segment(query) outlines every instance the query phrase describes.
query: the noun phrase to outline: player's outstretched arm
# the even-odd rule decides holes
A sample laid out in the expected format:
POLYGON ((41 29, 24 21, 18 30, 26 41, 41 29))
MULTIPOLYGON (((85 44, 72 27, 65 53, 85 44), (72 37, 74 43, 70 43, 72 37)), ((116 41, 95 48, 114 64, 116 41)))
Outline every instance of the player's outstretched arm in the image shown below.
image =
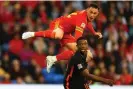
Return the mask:
POLYGON ((100 32, 96 32, 93 27, 92 24, 90 24, 87 26, 90 31, 93 35, 98 36, 99 39, 102 38, 102 34, 100 32))
POLYGON ((90 72, 86 69, 85 69, 80 73, 89 80, 97 81, 98 82, 102 82, 107 84, 111 86, 114 84, 114 81, 109 79, 107 79, 100 77, 94 75, 89 73, 90 72))

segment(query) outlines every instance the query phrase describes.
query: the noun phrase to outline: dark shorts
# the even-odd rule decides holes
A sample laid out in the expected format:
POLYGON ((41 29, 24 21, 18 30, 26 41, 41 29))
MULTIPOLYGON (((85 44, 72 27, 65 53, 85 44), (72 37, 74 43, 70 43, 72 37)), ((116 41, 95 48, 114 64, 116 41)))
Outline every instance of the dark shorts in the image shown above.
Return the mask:
POLYGON ((75 85, 75 86, 68 83, 65 83, 64 85, 64 89, 90 89, 88 84, 79 85, 75 85))

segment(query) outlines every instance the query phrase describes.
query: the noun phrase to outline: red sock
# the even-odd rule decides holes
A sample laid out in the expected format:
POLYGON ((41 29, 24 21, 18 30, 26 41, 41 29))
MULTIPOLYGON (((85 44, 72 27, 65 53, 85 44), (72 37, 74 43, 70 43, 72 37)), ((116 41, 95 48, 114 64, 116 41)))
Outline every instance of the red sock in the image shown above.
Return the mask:
POLYGON ((56 56, 57 60, 57 61, 62 60, 68 60, 73 56, 74 52, 72 50, 68 50, 66 51, 65 51, 61 53, 56 56))
POLYGON ((50 38, 54 38, 55 32, 54 34, 53 30, 45 30, 47 31, 43 31, 35 32, 35 37, 43 37, 50 38))

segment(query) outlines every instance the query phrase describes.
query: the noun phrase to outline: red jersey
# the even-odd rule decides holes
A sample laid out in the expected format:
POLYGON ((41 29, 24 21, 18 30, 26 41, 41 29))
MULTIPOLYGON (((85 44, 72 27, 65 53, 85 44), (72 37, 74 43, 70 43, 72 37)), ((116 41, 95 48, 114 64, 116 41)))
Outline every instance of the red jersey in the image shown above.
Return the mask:
POLYGON ((84 29, 87 28, 94 34, 95 34, 95 30, 94 30, 91 22, 87 22, 87 14, 86 10, 81 10, 83 11, 78 11, 71 14, 67 16, 63 16, 59 18, 58 18, 55 20, 59 19, 59 24, 62 29, 63 27, 64 33, 71 33, 76 30, 77 30, 83 33, 84 29))
MULTIPOLYGON (((86 10, 81 10, 83 11, 79 11, 69 14, 71 15, 63 16, 54 20, 50 23, 49 30, 55 30, 57 28, 61 28, 63 31, 64 32, 63 37, 60 41, 62 46, 68 43, 72 43, 76 41, 79 37, 81 37, 84 31, 84 29, 88 28, 91 32, 92 33, 95 35, 96 32, 95 31, 93 28, 92 23, 87 21, 87 14, 86 10), (75 36, 74 37, 71 35, 74 31, 75 32, 75 36)), ((46 31, 44 32, 39 32, 34 35, 39 36, 44 36, 45 33, 45 37, 51 37, 51 32, 52 31, 48 32, 48 29, 46 33, 46 31)))

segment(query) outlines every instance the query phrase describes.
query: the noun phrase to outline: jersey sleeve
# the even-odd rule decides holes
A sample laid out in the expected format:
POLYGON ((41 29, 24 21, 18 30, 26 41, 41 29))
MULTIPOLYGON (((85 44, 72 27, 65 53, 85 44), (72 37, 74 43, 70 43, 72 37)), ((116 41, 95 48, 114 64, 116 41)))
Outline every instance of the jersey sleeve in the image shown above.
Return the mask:
POLYGON ((75 35, 74 36, 76 40, 80 37, 82 36, 83 32, 83 28, 82 28, 78 26, 76 26, 75 31, 75 35))
POLYGON ((75 27, 76 25, 75 31, 75 35, 74 35, 76 40, 83 35, 84 30, 85 26, 85 19, 84 21, 85 15, 84 17, 85 12, 84 9, 82 12, 81 10, 76 18, 76 22, 75 27))
POLYGON ((86 68, 83 63, 80 63, 76 65, 78 70, 81 72, 86 69, 86 68))
POLYGON ((89 31, 90 29, 90 31, 94 36, 96 32, 95 31, 92 24, 88 24, 87 27, 89 31))
POLYGON ((84 28, 81 27, 82 20, 79 20, 80 16, 80 14, 78 18, 77 17, 78 20, 76 22, 75 27, 76 25, 75 31, 75 35, 74 35, 76 40, 83 35, 84 28))

